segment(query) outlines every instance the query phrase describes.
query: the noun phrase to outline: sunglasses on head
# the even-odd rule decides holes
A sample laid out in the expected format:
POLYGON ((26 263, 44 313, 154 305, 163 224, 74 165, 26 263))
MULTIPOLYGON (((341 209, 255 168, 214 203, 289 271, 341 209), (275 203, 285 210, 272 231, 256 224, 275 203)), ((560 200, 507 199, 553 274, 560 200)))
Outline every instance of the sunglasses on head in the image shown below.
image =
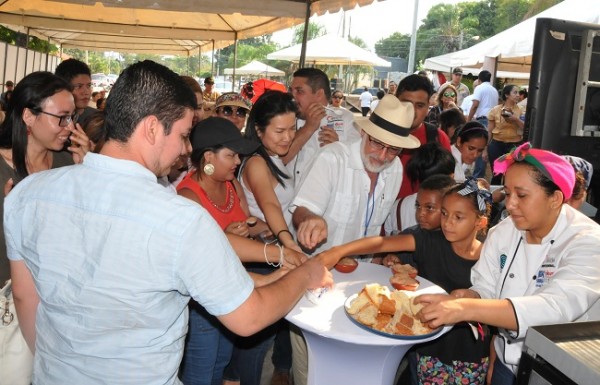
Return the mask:
POLYGON ((448 97, 452 98, 456 96, 456 94, 452 92, 444 92, 443 95, 444 97, 448 97))
POLYGON ((247 116, 248 110, 241 108, 229 106, 224 106, 220 108, 221 113, 225 116, 229 117, 233 115, 235 113, 236 116, 241 118, 245 118, 247 116))

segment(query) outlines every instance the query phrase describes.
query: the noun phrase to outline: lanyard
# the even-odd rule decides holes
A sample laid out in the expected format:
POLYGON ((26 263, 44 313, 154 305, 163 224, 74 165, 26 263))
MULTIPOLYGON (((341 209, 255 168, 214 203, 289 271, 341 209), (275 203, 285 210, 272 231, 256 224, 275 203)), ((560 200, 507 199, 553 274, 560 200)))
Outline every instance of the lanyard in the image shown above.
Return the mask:
POLYGON ((373 216, 375 208, 375 193, 379 175, 377 175, 375 186, 373 190, 373 192, 370 196, 371 199, 369 199, 369 193, 367 196, 367 205, 365 215, 365 227, 364 231, 363 236, 367 237, 367 231, 373 216), (371 207, 370 213, 369 211, 369 207, 371 207))

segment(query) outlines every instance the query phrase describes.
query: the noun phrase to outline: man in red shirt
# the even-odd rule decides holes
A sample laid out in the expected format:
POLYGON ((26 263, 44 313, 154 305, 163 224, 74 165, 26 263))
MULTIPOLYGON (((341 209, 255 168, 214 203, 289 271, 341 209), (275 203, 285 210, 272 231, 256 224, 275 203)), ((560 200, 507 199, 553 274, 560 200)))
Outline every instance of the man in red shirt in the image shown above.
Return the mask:
MULTIPOLYGON (((433 87, 428 78, 417 75, 410 75, 401 80, 396 91, 396 96, 399 100, 412 103, 414 107, 414 120, 412 125, 410 134, 416 137, 423 144, 433 141, 439 142, 441 146, 450 151, 450 141, 447 135, 440 129, 423 122, 429 110, 429 99, 433 93, 433 87)), ((412 150, 404 149, 399 156, 403 166, 404 174, 400 191, 398 197, 401 198, 417 192, 418 188, 418 182, 411 181, 406 174, 406 165, 414 152, 419 149, 412 150)))

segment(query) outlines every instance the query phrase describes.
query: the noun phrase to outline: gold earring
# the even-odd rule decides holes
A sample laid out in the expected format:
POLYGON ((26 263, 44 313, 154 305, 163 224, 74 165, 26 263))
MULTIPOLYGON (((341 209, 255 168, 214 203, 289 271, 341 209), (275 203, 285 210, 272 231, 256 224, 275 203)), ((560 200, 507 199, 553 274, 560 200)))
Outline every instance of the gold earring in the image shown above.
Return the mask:
POLYGON ((210 164, 212 163, 208 163, 204 165, 203 170, 205 174, 210 176, 211 175, 214 173, 215 169, 214 165, 210 164))

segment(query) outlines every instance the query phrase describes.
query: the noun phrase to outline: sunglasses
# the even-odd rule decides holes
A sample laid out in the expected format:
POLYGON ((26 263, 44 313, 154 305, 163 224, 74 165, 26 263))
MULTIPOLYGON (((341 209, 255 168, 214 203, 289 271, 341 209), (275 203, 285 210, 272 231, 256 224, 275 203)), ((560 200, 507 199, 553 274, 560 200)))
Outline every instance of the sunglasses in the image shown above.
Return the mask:
POLYGON ((248 110, 244 109, 245 108, 240 108, 228 106, 224 106, 220 108, 220 113, 227 117, 233 116, 234 112, 237 117, 244 118, 247 116, 248 110))
POLYGON ((77 120, 78 116, 76 113, 69 115, 58 115, 41 110, 39 110, 39 112, 59 119, 59 126, 62 127, 66 127, 70 125, 71 124, 75 124, 77 120))
POLYGON ((456 96, 456 94, 452 92, 444 92, 443 95, 444 97, 448 97, 452 98, 456 96))
POLYGON ((343 99, 343 95, 335 95, 331 97, 334 99, 343 99))

